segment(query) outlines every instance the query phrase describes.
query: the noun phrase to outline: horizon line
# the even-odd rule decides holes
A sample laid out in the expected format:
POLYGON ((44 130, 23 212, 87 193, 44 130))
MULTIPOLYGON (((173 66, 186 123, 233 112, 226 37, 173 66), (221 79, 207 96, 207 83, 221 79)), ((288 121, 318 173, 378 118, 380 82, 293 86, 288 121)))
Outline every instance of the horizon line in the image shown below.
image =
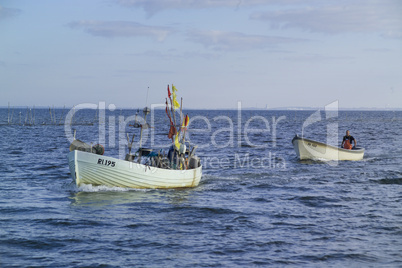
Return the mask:
MULTIPOLYGON (((241 111, 242 110, 252 111, 250 110, 269 111, 276 110, 283 111, 308 111, 321 109, 326 106, 318 106, 314 107, 308 106, 300 106, 298 107, 290 106, 287 107, 260 108, 256 107, 241 107, 241 111)), ((350 110, 357 111, 402 111, 402 107, 340 107, 336 110, 346 111, 350 110)), ((23 105, 13 106, 0 106, 0 109, 12 109, 16 108, 19 109, 71 109, 75 106, 63 106, 65 107, 57 106, 52 107, 48 106, 35 106, 23 105)), ((227 110, 236 110, 239 108, 186 108, 183 110, 215 110, 219 111, 220 110, 224 111, 227 110)), ((142 109, 145 107, 125 107, 117 108, 117 106, 115 110, 135 110, 142 109)), ((163 110, 166 108, 158 107, 154 110, 163 110)))

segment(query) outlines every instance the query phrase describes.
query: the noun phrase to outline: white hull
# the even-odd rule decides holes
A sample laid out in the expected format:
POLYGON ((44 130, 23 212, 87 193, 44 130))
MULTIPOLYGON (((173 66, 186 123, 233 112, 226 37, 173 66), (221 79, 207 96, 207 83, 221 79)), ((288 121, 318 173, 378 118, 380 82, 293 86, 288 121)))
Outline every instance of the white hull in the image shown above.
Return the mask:
POLYGON ((96 154, 75 150, 69 153, 68 158, 70 171, 73 178, 76 182, 77 186, 83 184, 102 185, 129 188, 170 188, 193 187, 198 185, 202 175, 202 166, 194 169, 182 170, 173 170, 151 167, 145 165, 96 154))
POLYGON ((350 150, 339 148, 326 144, 312 140, 298 137, 296 136, 292 141, 296 153, 300 160, 310 159, 313 160, 332 160, 336 161, 349 160, 362 160, 364 155, 364 148, 359 148, 350 150))

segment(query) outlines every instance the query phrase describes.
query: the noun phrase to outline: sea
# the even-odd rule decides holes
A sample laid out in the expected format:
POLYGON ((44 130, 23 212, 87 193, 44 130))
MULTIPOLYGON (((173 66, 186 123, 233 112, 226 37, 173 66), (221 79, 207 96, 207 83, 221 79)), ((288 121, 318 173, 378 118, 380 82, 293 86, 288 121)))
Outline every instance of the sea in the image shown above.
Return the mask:
MULTIPOLYGON (((103 144, 107 156, 123 158, 127 152, 127 134, 130 140, 134 134, 133 151, 140 146, 140 129, 133 127, 135 120, 144 123, 143 109, 119 109, 112 105, 94 104, 72 108, 0 108, 0 267, 402 267, 402 110, 372 111, 326 109, 308 110, 183 110, 183 115, 175 113, 176 124, 188 113, 190 120, 185 139, 198 147, 195 151, 204 167, 202 178, 198 187, 182 189, 133 189, 88 185, 77 187, 71 176, 67 159, 70 144, 74 136, 89 144, 103 144), (296 135, 339 146, 347 129, 356 140, 358 146, 366 149, 362 161, 299 161, 294 150, 291 139, 296 135)), ((162 152, 172 144, 167 136, 170 122, 163 107, 154 107, 146 118, 150 127, 143 131, 141 146, 162 152)))

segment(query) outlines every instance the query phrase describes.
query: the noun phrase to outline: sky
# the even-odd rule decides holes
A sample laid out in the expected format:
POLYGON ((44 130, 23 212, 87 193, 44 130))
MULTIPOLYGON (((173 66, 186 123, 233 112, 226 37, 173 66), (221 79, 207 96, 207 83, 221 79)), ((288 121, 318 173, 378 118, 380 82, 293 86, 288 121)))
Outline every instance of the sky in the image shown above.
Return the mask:
POLYGON ((241 101, 241 107, 258 108, 319 107, 338 101, 340 108, 402 108, 402 0, 340 0, 332 1, 310 0, 110 0, 35 0, 0 0, 0 106, 44 106, 69 107, 85 103, 100 103, 113 104, 118 108, 133 108, 165 102, 167 84, 174 84, 183 100, 183 108, 200 109, 215 109, 236 108, 241 101))

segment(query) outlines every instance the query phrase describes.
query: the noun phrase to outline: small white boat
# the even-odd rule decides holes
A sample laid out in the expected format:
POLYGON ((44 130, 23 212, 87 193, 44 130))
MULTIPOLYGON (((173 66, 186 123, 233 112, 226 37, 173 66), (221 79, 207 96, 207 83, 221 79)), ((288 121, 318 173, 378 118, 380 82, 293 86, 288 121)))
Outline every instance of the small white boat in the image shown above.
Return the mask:
POLYGON ((313 160, 332 160, 336 161, 349 160, 361 160, 363 159, 365 148, 355 148, 350 150, 333 146, 323 143, 309 139, 298 137, 297 135, 293 138, 292 143, 297 155, 300 160, 304 160, 308 159, 313 160))
POLYGON ((195 154, 196 146, 191 146, 191 144, 185 140, 186 132, 189 121, 188 115, 183 116, 181 108, 179 115, 175 116, 176 110, 180 107, 176 99, 176 93, 177 89, 172 85, 173 91, 172 95, 168 86, 168 95, 171 105, 166 101, 166 113, 170 121, 170 127, 168 138, 172 140, 172 144, 167 153, 162 150, 154 150, 142 147, 142 133, 143 129, 151 128, 146 121, 146 116, 150 113, 150 109, 145 107, 143 111, 144 115, 144 122, 137 121, 137 115, 133 127, 141 129, 138 149, 133 155, 131 152, 134 136, 134 134, 130 143, 128 132, 127 135, 128 153, 124 160, 106 156, 103 155, 104 151, 103 146, 97 144, 93 146, 76 139, 74 134, 74 139, 70 147, 70 152, 68 155, 68 159, 71 175, 77 186, 84 184, 90 184, 95 186, 102 185, 114 187, 135 188, 141 189, 148 188, 154 189, 159 188, 173 188, 194 187, 198 185, 202 176, 202 166, 199 159, 195 154), (176 124, 176 118, 180 120, 176 124))
POLYGON ((199 184, 202 174, 202 165, 184 170, 169 169, 154 167, 130 161, 122 160, 93 153, 76 150, 72 150, 68 155, 69 166, 72 177, 78 187, 83 184, 90 184, 95 186, 104 185, 112 187, 135 188, 141 189, 148 188, 171 188, 194 187, 199 184))

